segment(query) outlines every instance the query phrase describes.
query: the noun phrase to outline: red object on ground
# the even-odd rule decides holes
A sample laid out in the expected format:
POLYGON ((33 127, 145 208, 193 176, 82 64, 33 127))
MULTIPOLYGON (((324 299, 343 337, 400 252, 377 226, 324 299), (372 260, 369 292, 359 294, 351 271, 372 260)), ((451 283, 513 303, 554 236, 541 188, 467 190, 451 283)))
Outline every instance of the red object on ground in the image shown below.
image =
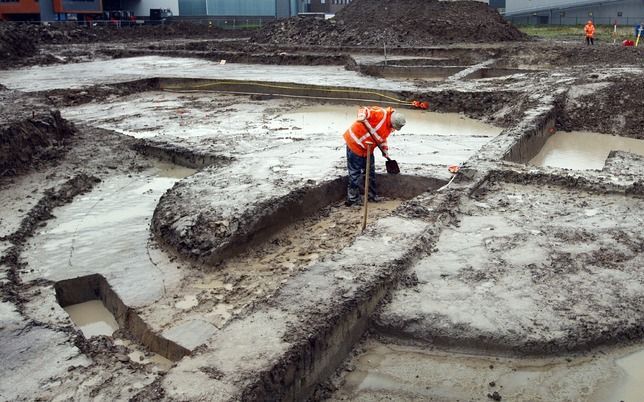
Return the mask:
POLYGON ((634 46, 635 44, 636 43, 632 40, 628 40, 628 39, 623 41, 623 46, 630 47, 634 46))
POLYGON ((457 173, 460 169, 461 168, 457 165, 451 165, 448 167, 448 171, 451 173, 457 173))
POLYGON ((425 101, 422 102, 418 101, 413 101, 412 104, 415 107, 420 109, 427 110, 429 107, 429 103, 425 101))

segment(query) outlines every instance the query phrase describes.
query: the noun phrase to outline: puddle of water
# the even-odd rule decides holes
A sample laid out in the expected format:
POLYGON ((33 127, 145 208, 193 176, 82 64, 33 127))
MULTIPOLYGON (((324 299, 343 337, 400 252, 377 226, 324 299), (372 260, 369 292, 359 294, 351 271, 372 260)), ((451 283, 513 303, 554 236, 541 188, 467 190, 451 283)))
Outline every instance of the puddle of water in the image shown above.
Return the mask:
MULTIPOLYGON (((503 129, 454 113, 440 113, 415 110, 403 110, 407 120, 406 124, 398 135, 411 134, 426 134, 446 136, 478 136, 493 137, 499 134, 503 129)), ((357 107, 338 105, 318 105, 314 106, 306 106, 281 116, 293 120, 298 127, 316 127, 320 130, 327 132, 343 132, 356 120, 357 107)))
POLYGON ((133 351, 127 354, 131 361, 144 365, 152 364, 162 371, 167 371, 173 366, 174 362, 156 353, 145 352, 139 349, 139 345, 126 339, 115 339, 113 344, 123 346, 133 351))
POLYGON ((173 363, 172 361, 158 354, 154 353, 148 356, 139 350, 136 350, 128 354, 128 357, 133 361, 144 365, 147 364, 152 364, 156 366, 160 369, 164 371, 168 370, 172 367, 173 363))
POLYGON ((113 315, 107 309, 99 299, 68 306, 64 308, 67 313, 75 325, 79 327, 86 338, 103 335, 107 336, 111 336, 119 327, 113 315))
POLYGON ((596 402, 617 401, 632 402, 644 400, 644 352, 641 348, 623 358, 624 350, 618 350, 604 354, 599 352, 594 356, 564 358, 565 356, 546 359, 512 359, 423 350, 417 348, 383 344, 369 340, 365 352, 354 359, 355 369, 345 375, 343 387, 330 399, 367 401, 388 400, 486 400, 487 395, 496 391, 502 396, 502 400, 519 401, 591 401, 596 402))
POLYGON ((157 173, 158 177, 176 179, 182 179, 196 173, 197 170, 181 166, 167 162, 158 161, 153 164, 158 169, 157 173))
POLYGON ((180 301, 175 304, 176 307, 182 309, 187 310, 198 305, 200 303, 195 295, 186 295, 183 300, 180 301))
POLYGON ((586 132, 558 132, 551 136, 541 150, 528 164, 539 166, 547 166, 580 170, 596 169, 601 170, 604 166, 607 157, 611 150, 619 150, 634 153, 644 156, 644 140, 640 140, 622 137, 586 132))
POLYGON ((616 362, 618 367, 624 370, 619 377, 618 383, 609 391, 609 395, 605 395, 605 400, 611 400, 629 402, 644 401, 644 349, 619 359, 616 362))

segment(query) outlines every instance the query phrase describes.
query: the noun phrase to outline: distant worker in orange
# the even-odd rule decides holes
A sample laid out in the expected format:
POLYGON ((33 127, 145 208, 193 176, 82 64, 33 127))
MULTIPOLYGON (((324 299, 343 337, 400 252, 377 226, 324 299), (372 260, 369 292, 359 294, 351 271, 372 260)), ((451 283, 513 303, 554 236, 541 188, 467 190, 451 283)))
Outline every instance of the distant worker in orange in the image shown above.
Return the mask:
POLYGON ((390 108, 376 107, 361 107, 358 112, 357 119, 344 134, 346 145, 348 176, 348 185, 346 206, 361 205, 360 189, 362 175, 366 172, 367 157, 371 158, 370 165, 370 175, 369 189, 365 189, 365 195, 368 196, 369 201, 376 202, 380 201, 376 191, 375 168, 373 151, 379 144, 383 155, 388 159, 388 151, 387 138, 393 131, 400 130, 406 123, 405 115, 390 108), (367 155, 368 144, 371 144, 370 154, 367 155))
POLYGON ((594 41, 595 27, 592 21, 593 20, 589 20, 586 25, 585 24, 584 30, 586 37, 586 44, 589 45, 594 45, 594 41))

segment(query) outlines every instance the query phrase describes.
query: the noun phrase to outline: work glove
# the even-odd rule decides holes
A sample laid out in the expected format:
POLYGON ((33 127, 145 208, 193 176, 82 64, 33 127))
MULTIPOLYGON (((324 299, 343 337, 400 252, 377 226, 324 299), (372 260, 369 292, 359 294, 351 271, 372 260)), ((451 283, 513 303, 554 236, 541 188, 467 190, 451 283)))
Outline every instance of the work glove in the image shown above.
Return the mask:
POLYGON ((387 151, 383 150, 380 152, 382 152, 382 156, 387 159, 390 159, 387 151))

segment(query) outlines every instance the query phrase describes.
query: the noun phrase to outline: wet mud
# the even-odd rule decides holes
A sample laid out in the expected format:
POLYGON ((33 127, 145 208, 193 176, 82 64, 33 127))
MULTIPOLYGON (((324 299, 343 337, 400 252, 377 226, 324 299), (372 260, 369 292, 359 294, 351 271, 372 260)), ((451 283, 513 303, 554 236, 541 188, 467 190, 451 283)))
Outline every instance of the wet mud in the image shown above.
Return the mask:
MULTIPOLYGON (((0 121, 9 145, 0 155, 5 171, 0 178, 0 267, 3 361, 10 362, 2 373, 15 387, 0 386, 0 399, 217 400, 297 400, 330 396, 332 400, 518 399, 583 400, 627 399, 641 391, 621 370, 636 374, 644 331, 641 326, 642 201, 644 161, 634 150, 609 145, 592 169, 573 169, 589 163, 530 165, 529 161, 562 130, 610 134, 621 140, 639 140, 641 50, 544 41, 495 44, 449 44, 451 37, 436 38, 440 45, 428 48, 424 29, 402 39, 396 32, 379 31, 372 48, 339 23, 322 41, 342 32, 350 35, 328 47, 219 41, 208 32, 185 33, 190 39, 165 39, 147 43, 122 42, 131 32, 78 46, 85 31, 42 30, 45 39, 33 38, 46 57, 66 65, 2 72, 0 121), (346 188, 341 132, 352 119, 346 100, 360 96, 357 89, 375 92, 401 109, 408 100, 428 100, 432 112, 458 112, 448 116, 408 110, 409 125, 390 141, 404 175, 386 176, 378 156, 378 179, 385 202, 371 205, 367 231, 360 232, 361 211, 341 205, 346 188), (101 300, 122 328, 112 334, 85 338, 60 305, 101 300), (406 47, 392 48, 387 63, 400 63, 392 76, 380 51, 383 38, 406 47), (222 89, 236 94, 197 89, 224 79, 236 81, 222 89), (440 68, 458 66, 438 82, 424 67, 440 68), (166 85, 184 85, 192 93, 160 91, 166 85), (33 366, 34 354, 42 361, 62 361, 60 365, 33 366), (331 103, 329 92, 341 93, 342 104, 331 103), (324 101, 293 97, 323 94, 324 101), (345 369, 329 383, 325 382, 339 366, 345 369), (462 165, 455 177, 447 169, 449 165, 462 165), (295 88, 258 90, 276 84, 295 88), (471 116, 497 127, 467 121, 471 116), (359 343, 366 331, 376 338, 359 343), (137 54, 148 57, 103 60, 137 54), (68 289, 66 302, 55 290, 68 289), (99 285, 84 286, 100 275, 99 285)), ((510 28, 494 23, 481 41, 513 39, 510 28)), ((49 63, 26 52, 17 63, 49 63)), ((284 22, 299 38, 302 21, 284 22)), ((434 4, 455 10, 482 5, 434 4)), ((572 162, 569 156, 554 156, 555 162, 572 162)), ((311 23, 326 33, 326 22, 311 23)), ((359 17, 357 5, 345 11, 359 17)))
POLYGON ((40 113, 24 120, 14 121, 0 125, 0 178, 6 176, 14 176, 57 159, 64 153, 69 144, 69 138, 75 134, 74 126, 62 118, 59 111, 53 111, 48 114, 40 113))

